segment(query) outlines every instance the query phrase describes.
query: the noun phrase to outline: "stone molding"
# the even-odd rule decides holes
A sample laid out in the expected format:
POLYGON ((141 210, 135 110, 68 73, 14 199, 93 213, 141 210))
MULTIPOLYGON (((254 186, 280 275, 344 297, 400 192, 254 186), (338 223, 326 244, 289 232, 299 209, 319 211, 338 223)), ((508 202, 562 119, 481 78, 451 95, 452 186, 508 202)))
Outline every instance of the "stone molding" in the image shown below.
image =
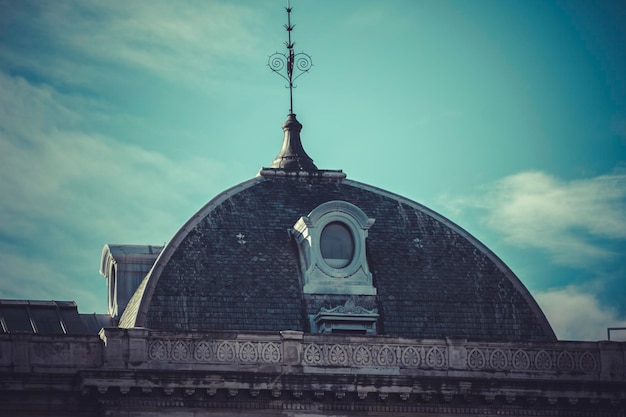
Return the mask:
POLYGON ((125 398, 143 398, 155 390, 158 398, 173 397, 211 408, 235 399, 247 404, 241 407, 264 409, 279 404, 289 404, 301 410, 327 405, 338 408, 343 402, 352 407, 362 404, 364 410, 371 410, 375 403, 387 411, 416 411, 430 403, 438 413, 456 413, 460 410, 483 411, 489 408, 513 407, 510 415, 516 415, 514 410, 538 407, 535 415, 546 415, 542 407, 550 407, 549 415, 560 416, 586 415, 587 411, 571 414, 576 407, 620 407, 626 399, 622 388, 626 386, 625 369, 626 343, 604 342, 487 343, 457 339, 410 339, 389 337, 304 334, 298 331, 239 334, 235 332, 170 332, 141 329, 105 329, 101 335, 116 352, 115 357, 134 358, 124 363, 106 361, 102 370, 85 373, 82 380, 83 389, 111 399, 111 405, 120 406, 125 398), (118 373, 121 377, 110 379, 111 371, 118 373))
POLYGON ((524 415, 587 416, 597 406, 609 412, 601 415, 617 415, 626 402, 626 381, 625 370, 626 342, 486 343, 456 339, 419 340, 402 338, 303 334, 298 331, 239 334, 235 332, 167 332, 136 328, 107 328, 97 337, 67 337, 36 335, 0 334, 0 378, 5 390, 29 389, 33 392, 66 392, 97 400, 104 406, 152 407, 170 399, 181 408, 198 406, 267 409, 281 404, 301 410, 340 410, 342 406, 389 412, 424 412, 430 405, 439 413, 475 413, 493 408, 511 407, 510 414, 530 406, 536 413, 524 415), (583 406, 579 414, 572 412, 583 406))
POLYGON ((494 347, 489 348, 481 347, 472 347, 468 349, 467 364, 468 369, 477 370, 512 371, 551 372, 574 372, 582 374, 593 374, 599 372, 599 358, 597 353, 589 350, 543 348, 533 349, 513 349, 494 347))
POLYGON ((8 372, 29 373, 35 372, 46 373, 66 373, 76 372, 77 369, 99 367, 103 365, 103 348, 102 343, 97 336, 63 335, 46 335, 22 333, 0 335, 0 373, 8 372))
POLYGON ((378 374, 396 374, 400 372, 429 371, 445 373, 458 372, 465 374, 497 373, 503 378, 517 378, 522 374, 529 378, 546 378, 626 381, 626 343, 612 342, 500 343, 483 343, 449 339, 431 340, 415 340, 396 338, 308 335, 295 331, 256 334, 163 332, 137 328, 132 329, 108 328, 101 332, 101 341, 93 337, 61 337, 37 335, 0 335, 0 368, 28 371, 36 369, 98 367, 113 369, 124 368, 175 369, 182 364, 210 367, 214 365, 302 365, 311 373, 324 372, 324 368, 343 367, 352 372, 367 372, 374 366, 378 374))
MULTIPOLYGON (((468 343, 453 346, 454 352, 463 354, 455 359, 450 359, 450 347, 446 342, 400 343, 387 343, 358 341, 327 343, 309 341, 300 344, 300 364, 311 367, 326 367, 331 366, 358 367, 371 366, 403 369, 484 371, 493 372, 542 374, 551 373, 571 373, 578 378, 585 375, 592 377, 597 376, 600 369, 600 356, 598 351, 592 350, 587 346, 560 348, 558 343, 519 348, 506 344, 499 346, 468 343)), ((195 337, 148 337, 146 359, 150 363, 226 364, 280 364, 283 360, 283 342, 272 340, 262 340, 258 336, 236 340, 199 338, 195 337)))
POLYGON ((264 342, 251 340, 245 341, 214 340, 156 339, 150 341, 147 346, 147 358, 151 361, 181 362, 202 364, 203 363, 241 363, 246 364, 281 363, 283 357, 281 344, 269 341, 264 342))
POLYGON ((308 294, 343 294, 376 295, 377 291, 373 284, 372 276, 366 258, 366 241, 370 227, 375 223, 375 219, 369 217, 357 206, 348 202, 339 200, 332 200, 321 204, 313 209, 308 215, 300 217, 291 231, 298 245, 303 275, 303 293, 308 294), (340 268, 336 268, 328 264, 324 259, 321 249, 321 243, 324 227, 333 222, 339 222, 349 229, 353 240, 353 255, 348 264, 340 268))
POLYGON ((331 344, 323 343, 305 343, 303 347, 303 364, 311 366, 345 366, 356 367, 367 366, 394 367, 412 369, 435 369, 444 370, 448 368, 448 358, 447 345, 425 345, 411 344, 405 345, 383 344, 347 344, 335 343, 331 344))
POLYGON ((209 369, 215 365, 243 366, 254 365, 302 365, 309 373, 324 373, 329 368, 343 367, 348 373, 366 373, 376 368, 375 373, 392 375, 425 371, 430 375, 448 375, 452 373, 479 377, 496 374, 500 378, 557 378, 563 380, 626 380, 624 343, 606 342, 484 343, 453 339, 415 340, 395 338, 307 335, 294 331, 274 333, 240 334, 233 332, 211 333, 150 331, 146 329, 127 329, 112 328, 103 330, 101 337, 105 342, 104 355, 105 367, 117 368, 178 369, 182 364, 197 369, 209 369))

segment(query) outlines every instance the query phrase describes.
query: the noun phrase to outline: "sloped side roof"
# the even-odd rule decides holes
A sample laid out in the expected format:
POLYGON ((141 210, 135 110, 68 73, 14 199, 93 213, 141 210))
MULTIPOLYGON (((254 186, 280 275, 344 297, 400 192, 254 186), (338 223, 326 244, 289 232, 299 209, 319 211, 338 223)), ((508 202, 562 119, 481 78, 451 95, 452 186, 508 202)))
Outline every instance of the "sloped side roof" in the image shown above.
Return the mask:
POLYGON ((491 251, 462 229, 436 213, 412 201, 385 191, 350 180, 302 180, 283 178, 266 179, 258 177, 221 194, 203 208, 180 230, 166 247, 131 301, 120 322, 121 327, 143 326, 155 329, 273 331, 289 329, 307 331, 297 259, 297 250, 288 232, 299 218, 326 201, 343 200, 356 205, 377 221, 368 232, 368 260, 378 293, 377 298, 381 320, 379 333, 416 338, 460 337, 487 340, 555 340, 554 333, 533 298, 515 275, 491 251))
POLYGON ((117 264, 119 268, 131 275, 139 274, 143 278, 153 264, 164 246, 148 245, 114 244, 105 244, 102 252, 99 273, 106 278, 110 278, 112 264, 117 264))
POLYGON ((121 312, 125 309, 130 299, 143 279, 152 267, 156 259, 162 250, 164 246, 146 245, 110 244, 106 244, 103 248, 100 265, 100 274, 104 276, 107 281, 108 291, 108 314, 112 317, 117 318, 121 312))
POLYGON ((105 315, 88 315, 79 313, 75 302, 69 301, 23 300, 0 300, 0 333, 32 333, 49 335, 54 334, 97 334, 101 328, 112 325, 110 319, 105 315))

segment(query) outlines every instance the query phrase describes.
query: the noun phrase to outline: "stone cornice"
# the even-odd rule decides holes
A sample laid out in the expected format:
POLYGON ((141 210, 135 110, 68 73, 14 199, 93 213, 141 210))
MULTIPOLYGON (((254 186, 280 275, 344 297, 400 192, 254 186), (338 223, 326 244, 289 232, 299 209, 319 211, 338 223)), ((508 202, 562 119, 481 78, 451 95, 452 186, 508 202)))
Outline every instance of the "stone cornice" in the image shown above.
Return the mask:
POLYGON ((592 416, 603 410, 602 415, 619 416, 626 400, 626 381, 624 375, 624 343, 592 342, 520 343, 486 343, 447 339, 421 340, 381 337, 357 337, 326 335, 307 335, 293 331, 274 333, 239 334, 232 332, 198 333, 159 332, 142 329, 105 329, 101 334, 107 345, 103 370, 81 372, 81 390, 99 397, 105 406, 130 408, 166 400, 173 407, 191 408, 268 409, 336 412, 341 411, 427 413, 442 415, 486 413, 497 408, 499 415, 519 415, 520 409, 528 416, 592 416))
POLYGON ((397 338, 305 335, 300 332, 241 334, 228 332, 216 333, 184 333, 149 331, 145 329, 104 329, 101 335, 106 344, 103 370, 83 373, 81 389, 94 390, 100 393, 139 391, 143 393, 162 388, 167 396, 182 393, 214 396, 219 390, 233 397, 245 392, 254 398, 264 391, 273 397, 285 392, 296 399, 305 395, 311 398, 330 396, 336 400, 347 395, 355 400, 373 396, 383 400, 390 395, 399 400, 414 398, 425 401, 435 398, 444 403, 461 398, 479 398, 487 404, 504 399, 510 403, 520 401, 553 404, 566 399, 569 404, 595 404, 598 400, 620 404, 626 400, 626 379, 624 375, 625 344, 612 342, 486 343, 447 339, 435 340, 416 340, 397 338), (113 370, 119 370, 119 379, 110 378, 113 370))
POLYGON ((74 373, 79 369, 101 367, 103 362, 103 343, 96 335, 45 335, 25 333, 0 334, 0 374, 9 373, 55 373, 59 374, 68 373, 74 373))
POLYGON ((105 367, 133 369, 176 369, 188 365, 198 369, 208 369, 215 365, 299 365, 308 373, 325 373, 327 368, 342 367, 346 372, 363 374, 375 367, 375 374, 411 374, 417 372, 443 376, 453 373, 476 377, 496 375, 500 378, 558 378, 562 380, 625 380, 624 359, 624 343, 608 342, 489 343, 450 339, 415 340, 399 338, 304 335, 299 332, 288 332, 260 334, 214 333, 185 333, 150 331, 143 329, 111 329, 103 329, 102 336, 108 347, 105 351, 105 367), (298 339, 288 338, 286 334, 298 335, 298 339), (133 358, 122 362, 123 357, 133 358))
POLYGON ((153 407, 167 403, 174 407, 305 410, 350 410, 415 413, 476 413, 496 407, 504 415, 515 415, 515 410, 533 408, 531 415, 578 416, 596 415, 591 410, 604 410, 603 415, 618 416, 626 403, 626 378, 624 374, 626 343, 610 342, 496 343, 446 339, 423 340, 381 337, 357 337, 326 335, 307 335, 294 331, 241 334, 230 332, 166 332, 143 329, 106 328, 101 333, 101 338, 28 335, 0 335, 0 391, 26 388, 40 393, 44 386, 99 401, 105 407, 153 407))

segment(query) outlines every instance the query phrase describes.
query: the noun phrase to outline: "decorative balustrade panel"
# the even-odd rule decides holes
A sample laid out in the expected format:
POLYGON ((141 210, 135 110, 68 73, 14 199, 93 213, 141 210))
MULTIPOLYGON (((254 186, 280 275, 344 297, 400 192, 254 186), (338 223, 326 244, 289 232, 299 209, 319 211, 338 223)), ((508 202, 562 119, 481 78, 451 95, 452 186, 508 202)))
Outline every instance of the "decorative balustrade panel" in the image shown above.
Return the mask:
POLYGON ((282 363, 282 344, 269 341, 248 341, 214 340, 158 339, 151 339, 147 345, 147 354, 149 359, 155 361, 201 363, 282 363))
POLYGON ((467 347, 467 368, 473 370, 517 371, 560 372, 571 372, 590 373, 599 371, 599 359, 597 353, 585 350, 530 349, 512 349, 489 347, 467 347))
POLYGON ((378 344, 327 344, 305 343, 303 347, 303 354, 302 361, 304 365, 319 366, 388 366, 408 368, 439 369, 447 369, 447 346, 398 345, 378 344))
MULTIPOLYGON (((501 346, 470 344, 452 346, 445 344, 366 343, 362 341, 341 343, 319 343, 308 341, 296 342, 300 353, 298 363, 309 366, 378 367, 392 367, 410 369, 438 370, 457 369, 475 371, 528 372, 558 372, 580 374, 592 374, 600 371, 600 352, 583 347, 562 349, 550 345, 524 348, 509 348, 505 345, 501 346), (451 365, 451 349, 455 350, 455 359, 451 365)), ((185 363, 216 364, 282 364, 284 360, 284 341, 251 339, 247 340, 228 340, 169 338, 153 338, 148 338, 147 349, 147 358, 151 361, 185 363)))

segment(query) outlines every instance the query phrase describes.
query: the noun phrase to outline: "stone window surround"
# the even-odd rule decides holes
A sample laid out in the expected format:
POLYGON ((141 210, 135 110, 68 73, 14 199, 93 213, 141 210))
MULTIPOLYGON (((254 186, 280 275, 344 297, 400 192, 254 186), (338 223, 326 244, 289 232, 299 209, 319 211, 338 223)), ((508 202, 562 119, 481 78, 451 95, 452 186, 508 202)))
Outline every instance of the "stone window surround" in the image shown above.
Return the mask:
POLYGON ((302 216, 295 224, 291 232, 296 239, 301 261, 303 280, 303 292, 310 294, 341 294, 364 295, 376 295, 376 289, 373 285, 372 276, 369 270, 366 257, 366 239, 368 235, 368 229, 374 224, 375 219, 370 218, 358 207, 346 201, 333 200, 319 205, 306 216, 302 216), (321 234, 327 225, 334 222, 343 223, 351 231, 354 242, 354 254, 352 260, 343 268, 332 268, 323 258, 320 247, 321 234))

